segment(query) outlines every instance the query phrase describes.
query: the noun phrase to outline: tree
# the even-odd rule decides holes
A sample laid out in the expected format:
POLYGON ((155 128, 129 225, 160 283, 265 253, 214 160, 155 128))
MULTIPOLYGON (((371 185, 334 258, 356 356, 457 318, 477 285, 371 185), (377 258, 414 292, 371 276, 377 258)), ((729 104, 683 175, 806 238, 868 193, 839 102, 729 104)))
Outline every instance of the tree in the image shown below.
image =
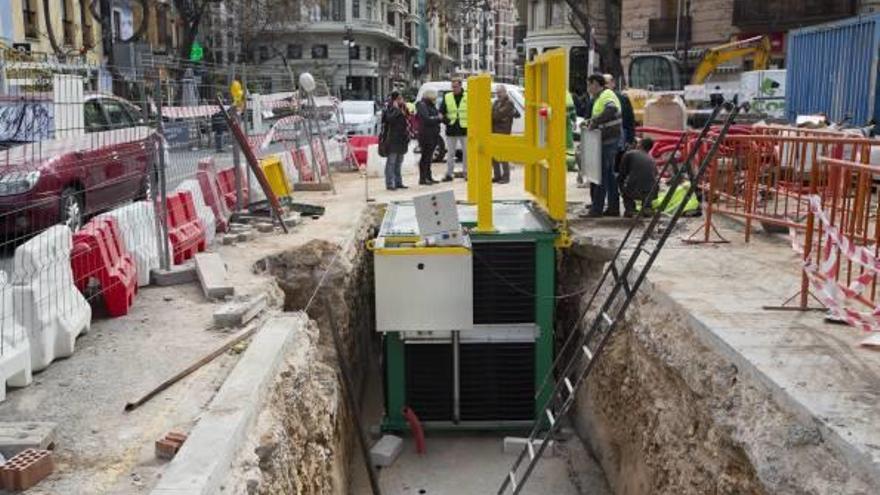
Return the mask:
MULTIPOLYGON (((623 69, 617 45, 620 33, 620 26, 621 0, 603 0, 605 28, 606 32, 605 41, 598 46, 606 71, 615 75, 619 80, 623 75, 623 69)), ((569 8, 569 21, 573 28, 584 40, 588 47, 593 46, 592 28, 593 24, 591 19, 590 6, 595 4, 595 0, 564 0, 569 8)))

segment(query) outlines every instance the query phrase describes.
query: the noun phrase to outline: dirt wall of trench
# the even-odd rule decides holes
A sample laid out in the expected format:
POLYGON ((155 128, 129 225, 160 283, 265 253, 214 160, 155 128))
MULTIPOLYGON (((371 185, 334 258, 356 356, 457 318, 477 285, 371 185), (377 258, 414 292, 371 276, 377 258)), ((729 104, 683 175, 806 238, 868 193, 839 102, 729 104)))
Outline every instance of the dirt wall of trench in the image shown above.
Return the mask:
MULTIPOLYGON (((584 438, 605 471, 612 490, 618 494, 810 494, 829 493, 872 494, 869 484, 855 477, 824 442, 818 429, 785 411, 759 383, 701 340, 696 325, 678 305, 646 283, 628 313, 625 324, 613 337, 586 384, 579 391, 573 419, 579 435, 584 438)), ((583 242, 567 252, 560 262, 560 294, 595 286, 610 252, 583 242)), ((590 292, 578 302, 561 306, 558 316, 558 339, 571 329, 590 292)), ((584 331, 586 324, 580 323, 576 331, 584 331)))
POLYGON ((369 369, 377 341, 374 330, 372 270, 371 256, 365 247, 365 241, 373 236, 383 213, 377 208, 367 208, 351 237, 338 243, 314 240, 261 260, 254 268, 272 275, 285 295, 284 311, 306 310, 311 320, 307 346, 301 346, 289 356, 276 382, 267 408, 261 413, 241 462, 240 489, 249 494, 345 494, 349 483, 348 467, 356 444, 353 419, 342 394, 337 357, 331 332, 331 320, 339 330, 345 359, 350 368, 357 398, 363 394, 365 370, 369 369))

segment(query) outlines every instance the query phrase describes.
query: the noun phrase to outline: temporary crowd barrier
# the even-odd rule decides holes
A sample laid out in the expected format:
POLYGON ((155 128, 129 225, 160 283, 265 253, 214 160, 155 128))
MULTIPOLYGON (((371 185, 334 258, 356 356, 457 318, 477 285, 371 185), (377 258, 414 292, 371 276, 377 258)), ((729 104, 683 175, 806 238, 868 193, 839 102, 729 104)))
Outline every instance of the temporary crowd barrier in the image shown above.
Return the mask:
POLYGON ((74 284, 70 261, 72 245, 72 234, 68 226, 56 225, 45 230, 17 248, 14 255, 14 272, 12 286, 14 312, 18 325, 27 330, 30 347, 31 364, 33 372, 44 369, 56 358, 69 356, 73 353, 77 336, 88 331, 91 319, 91 308, 74 284))
POLYGON ((221 232, 227 232, 231 213, 221 192, 218 182, 218 176, 214 164, 214 159, 209 157, 199 161, 197 174, 197 178, 205 204, 210 208, 214 215, 216 225, 215 230, 221 232))
POLYGON ((18 323, 13 303, 13 290, 5 272, 0 271, 0 401, 5 400, 7 386, 14 387, 23 387, 30 384, 32 380, 32 372, 30 352, 30 344, 28 339, 27 330, 18 323))
POLYGON ((209 245, 213 243, 216 233, 216 219, 210 206, 208 206, 203 196, 199 182, 195 179, 189 179, 180 183, 176 189, 177 192, 185 191, 190 193, 195 209, 196 215, 204 227, 206 243, 209 245))
POLYGON ((142 287, 150 284, 150 271, 160 268, 160 256, 159 245, 161 237, 157 228, 155 208, 152 202, 146 201, 137 201, 112 210, 96 218, 103 218, 107 217, 115 219, 126 250, 133 255, 136 267, 138 285, 142 287))
POLYGON ((198 252, 204 251, 206 247, 206 236, 205 229, 197 215, 191 193, 187 191, 182 191, 168 196, 167 201, 168 213, 167 217, 169 238, 172 245, 173 264, 181 264, 192 257, 198 252))
POLYGON ((111 217, 93 219, 73 235, 73 247, 70 261, 76 286, 84 295, 92 280, 98 281, 103 301, 109 315, 115 317, 126 315, 134 301, 138 289, 136 264, 132 255, 125 247, 115 219, 111 217))

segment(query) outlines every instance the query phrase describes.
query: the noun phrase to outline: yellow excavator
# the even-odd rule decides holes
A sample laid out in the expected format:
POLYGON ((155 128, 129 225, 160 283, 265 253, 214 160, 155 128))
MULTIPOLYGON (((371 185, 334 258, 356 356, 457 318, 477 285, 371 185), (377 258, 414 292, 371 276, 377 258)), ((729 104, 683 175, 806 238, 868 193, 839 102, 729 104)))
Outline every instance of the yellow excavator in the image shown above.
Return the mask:
POLYGON ((753 59, 753 70, 764 70, 769 67, 771 50, 770 38, 766 36, 758 36, 709 48, 700 55, 695 54, 694 59, 700 61, 692 69, 688 67, 671 52, 650 52, 634 54, 629 67, 629 88, 626 92, 632 101, 637 120, 641 121, 641 117, 646 101, 657 93, 682 93, 686 84, 697 85, 705 83, 707 78, 721 65, 731 60, 751 55, 753 59))

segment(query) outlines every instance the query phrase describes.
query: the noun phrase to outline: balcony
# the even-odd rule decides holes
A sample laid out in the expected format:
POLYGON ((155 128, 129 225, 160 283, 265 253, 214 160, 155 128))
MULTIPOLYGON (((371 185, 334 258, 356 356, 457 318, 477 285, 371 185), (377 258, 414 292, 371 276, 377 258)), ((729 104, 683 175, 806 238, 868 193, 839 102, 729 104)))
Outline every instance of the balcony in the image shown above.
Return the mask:
POLYGON ((651 44, 675 44, 677 31, 678 33, 678 42, 682 43, 691 39, 691 17, 687 16, 682 16, 679 23, 676 18, 653 18, 649 20, 648 42, 651 44))
POLYGON ((780 31, 802 26, 824 22, 855 15, 857 11, 857 0, 779 0, 775 1, 759 0, 734 0, 733 24, 741 29, 753 31, 780 31))

